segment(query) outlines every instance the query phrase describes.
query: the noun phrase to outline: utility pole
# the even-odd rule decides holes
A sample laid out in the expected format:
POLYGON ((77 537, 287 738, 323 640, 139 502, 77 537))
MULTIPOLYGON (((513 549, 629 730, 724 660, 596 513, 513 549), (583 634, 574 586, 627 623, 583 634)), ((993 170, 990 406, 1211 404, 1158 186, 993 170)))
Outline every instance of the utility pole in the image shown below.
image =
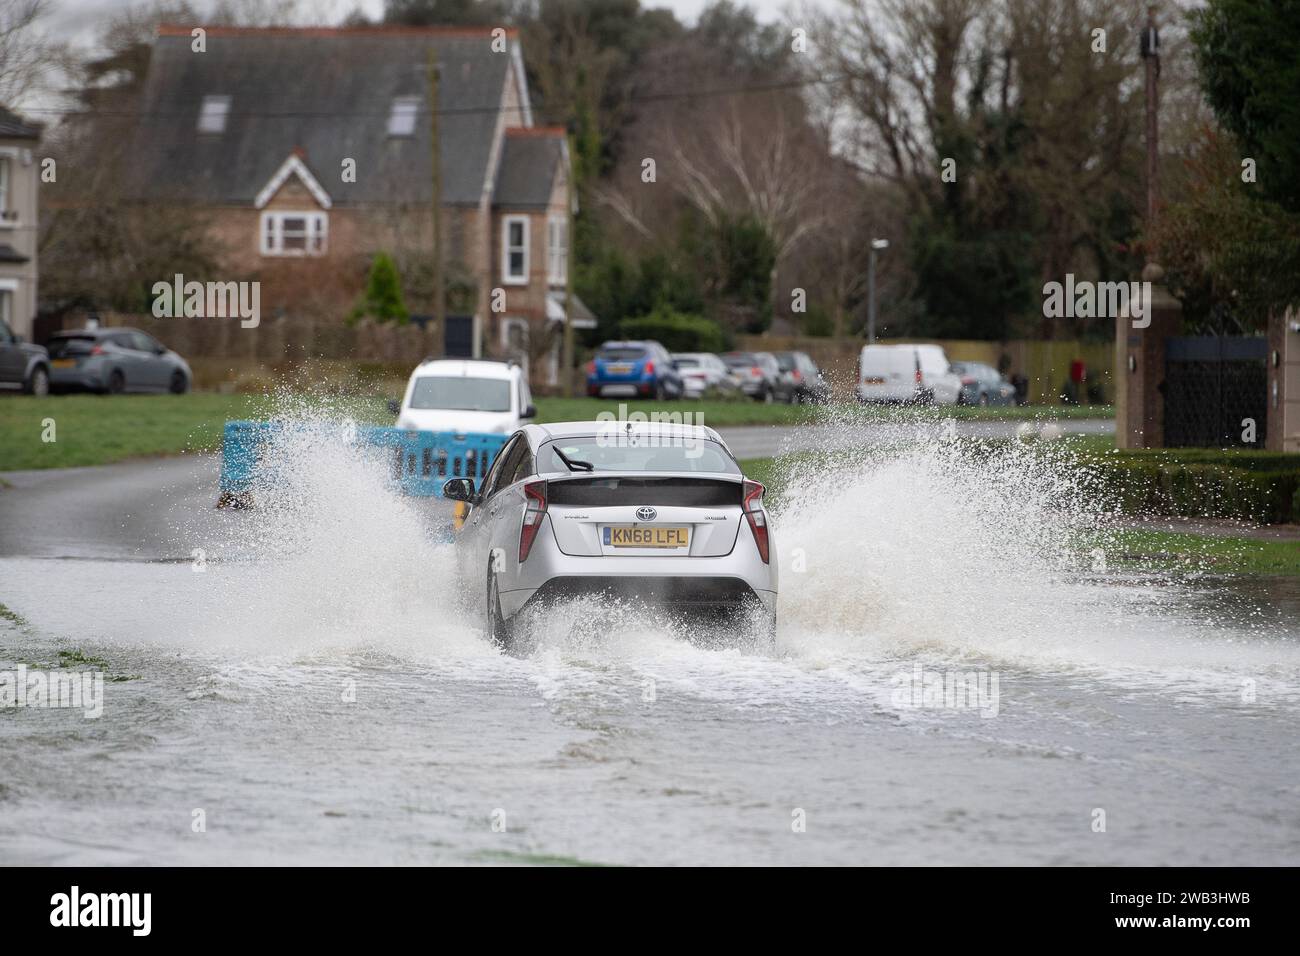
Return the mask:
POLYGON ((577 195, 577 183, 572 161, 573 149, 570 141, 568 152, 569 158, 568 189, 564 243, 565 255, 565 323, 563 331, 562 361, 564 366, 563 381, 565 392, 569 397, 577 397, 577 374, 574 366, 575 352, 574 307, 573 277, 574 271, 574 206, 577 195))
POLYGON ((1155 18, 1156 8, 1153 4, 1148 9, 1148 20, 1141 39, 1141 54, 1145 62, 1146 102, 1145 106, 1147 161, 1147 227, 1149 232, 1155 221, 1159 187, 1158 172, 1158 81, 1160 72, 1159 39, 1155 18))
POLYGON ((876 335, 876 262, 877 252, 888 248, 889 242, 885 239, 873 239, 870 246, 868 272, 868 317, 867 336, 868 344, 874 344, 876 335))
POLYGON ((439 69, 434 48, 430 46, 428 53, 428 70, 432 173, 432 206, 434 251, 433 256, 433 289, 434 305, 433 318, 435 351, 440 355, 446 352, 446 319, 445 315, 443 218, 441 199, 442 188, 439 122, 439 69))

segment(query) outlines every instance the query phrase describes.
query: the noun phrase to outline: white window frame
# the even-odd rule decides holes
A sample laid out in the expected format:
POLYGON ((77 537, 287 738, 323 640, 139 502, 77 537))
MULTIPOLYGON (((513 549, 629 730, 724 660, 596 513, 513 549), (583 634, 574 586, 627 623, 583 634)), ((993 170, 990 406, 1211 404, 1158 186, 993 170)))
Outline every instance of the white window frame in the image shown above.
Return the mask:
POLYGON ((419 96, 395 96, 391 103, 387 127, 387 132, 390 137, 410 138, 414 136, 418 120, 419 110, 423 99, 419 96))
POLYGON ((503 283, 510 285, 527 285, 529 280, 530 258, 530 217, 525 214, 504 215, 502 222, 501 247, 501 271, 503 283), (522 225, 523 244, 518 247, 511 247, 509 241, 511 226, 517 223, 522 225), (510 268, 511 252, 522 252, 522 273, 511 273, 510 268))
POLYGON ((553 285, 565 285, 567 281, 568 255, 568 217, 563 215, 550 215, 547 224, 547 254, 548 284, 553 285))
POLYGON ((276 210, 262 212, 259 222, 259 247, 261 255, 269 257, 317 257, 325 255, 328 250, 328 213, 316 212, 276 210), (284 220, 297 218, 305 219, 306 230, 304 234, 306 240, 304 249, 285 249, 284 220))
POLYGON ((227 95, 214 95, 210 94, 203 97, 197 122, 197 132, 202 135, 222 135, 225 131, 231 103, 231 97, 227 95))

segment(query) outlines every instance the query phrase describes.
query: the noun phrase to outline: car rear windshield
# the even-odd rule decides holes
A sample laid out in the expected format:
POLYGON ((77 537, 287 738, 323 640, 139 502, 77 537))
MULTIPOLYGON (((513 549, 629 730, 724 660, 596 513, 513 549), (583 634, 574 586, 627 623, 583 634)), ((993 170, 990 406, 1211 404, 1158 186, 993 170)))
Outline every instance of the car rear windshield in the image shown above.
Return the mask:
POLYGON ((753 355, 744 353, 732 354, 722 356, 724 362, 731 367, 747 367, 757 364, 757 357, 753 355))
POLYGON ((612 362, 639 361, 645 357, 645 349, 637 347, 602 348, 596 357, 603 361, 612 362))
POLYGON ((742 483, 736 480, 693 477, 619 477, 576 478, 552 482, 548 485, 548 499, 552 504, 585 507, 604 507, 628 505, 703 507, 722 507, 742 504, 742 483))
POLYGON ((693 368, 701 366, 699 360, 693 357, 675 357, 674 360, 675 364, 680 368, 693 368))
POLYGON ((502 379, 476 378, 452 376, 424 376, 417 379, 412 393, 410 405, 411 409, 434 409, 468 411, 510 412, 510 381, 502 379))
POLYGON ((794 355, 790 353, 784 353, 776 356, 779 367, 783 371, 789 371, 794 369, 796 364, 796 360, 794 355))
POLYGON ((90 353, 96 342, 96 338, 92 336, 62 336, 51 338, 48 343, 48 351, 51 358, 71 355, 82 355, 90 353))
POLYGON ((740 474, 740 469, 723 447, 716 441, 688 436, 635 436, 603 435, 552 440, 541 445, 537 457, 537 473, 574 472, 600 471, 629 471, 740 474))

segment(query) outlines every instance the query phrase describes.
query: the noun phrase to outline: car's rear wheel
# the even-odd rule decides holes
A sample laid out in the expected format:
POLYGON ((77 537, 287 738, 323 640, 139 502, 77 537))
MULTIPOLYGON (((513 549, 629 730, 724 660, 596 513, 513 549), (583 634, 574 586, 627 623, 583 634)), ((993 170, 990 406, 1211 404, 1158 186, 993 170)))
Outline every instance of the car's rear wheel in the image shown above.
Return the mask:
POLYGON ((486 619, 488 635, 491 640, 503 648, 511 648, 513 641, 513 631, 510 624, 504 617, 501 611, 498 582, 497 577, 489 564, 487 582, 486 619))
POLYGON ((987 393, 984 393, 980 395, 978 404, 982 407, 988 407, 990 403, 989 397, 987 393))
POLYGON ((178 369, 172 375, 169 389, 172 394, 185 394, 189 389, 189 381, 186 375, 178 369))
POLYGON ((37 366, 32 372, 29 378, 25 389, 28 394, 39 397, 47 396, 49 393, 49 374, 43 366, 37 366))
POLYGON ((122 394, 125 390, 126 383, 124 375, 120 369, 114 369, 110 374, 107 383, 107 392, 110 394, 122 394))

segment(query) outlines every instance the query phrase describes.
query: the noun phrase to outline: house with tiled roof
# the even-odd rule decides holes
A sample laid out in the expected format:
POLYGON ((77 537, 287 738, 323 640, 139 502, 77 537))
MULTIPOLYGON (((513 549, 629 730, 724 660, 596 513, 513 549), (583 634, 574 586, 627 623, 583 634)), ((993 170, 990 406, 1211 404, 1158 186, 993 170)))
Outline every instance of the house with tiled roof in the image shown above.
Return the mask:
POLYGON ((38 274, 37 243, 38 191, 40 159, 35 152, 42 130, 0 105, 0 319, 14 334, 30 339, 36 310, 38 274))
POLYGON ((535 126, 518 34, 509 29, 373 28, 206 28, 199 40, 191 27, 160 27, 138 107, 126 190, 131 200, 195 207, 218 244, 229 279, 260 278, 264 309, 294 311, 298 289, 338 289, 338 320, 342 322, 364 280, 366 263, 379 251, 393 255, 407 283, 433 262, 434 118, 429 107, 431 61, 437 68, 436 124, 444 273, 457 298, 448 309, 448 353, 529 359, 536 384, 555 379, 562 326, 571 313, 579 326, 595 324, 578 303, 566 308, 569 218, 575 198, 570 189, 570 159, 563 129, 535 126), (295 284, 283 278, 295 271, 317 278, 295 284))

